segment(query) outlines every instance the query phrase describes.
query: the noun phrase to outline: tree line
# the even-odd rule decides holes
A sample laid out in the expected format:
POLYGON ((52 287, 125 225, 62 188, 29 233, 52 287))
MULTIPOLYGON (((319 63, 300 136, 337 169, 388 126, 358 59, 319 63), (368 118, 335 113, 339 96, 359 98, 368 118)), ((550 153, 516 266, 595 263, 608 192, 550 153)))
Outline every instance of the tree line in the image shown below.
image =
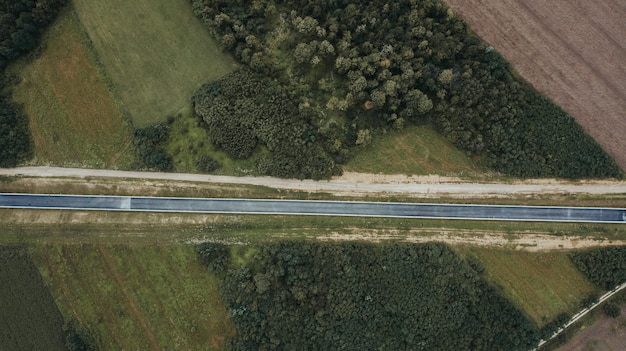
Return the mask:
POLYGON ((577 268, 592 282, 603 289, 610 290, 623 283, 626 283, 626 246, 617 247, 595 248, 571 253, 570 258, 577 268))
POLYGON ((530 350, 542 339, 551 334, 560 325, 556 322, 540 330, 493 287, 488 284, 473 267, 443 243, 411 244, 398 243, 379 245, 351 243, 279 242, 257 246, 257 255, 244 266, 235 267, 230 261, 231 247, 209 242, 198 246, 198 254, 208 268, 222 277, 221 293, 237 331, 236 336, 227 343, 229 350, 289 349, 310 350, 340 349, 354 350, 530 350))
POLYGON ((38 45, 38 40, 42 32, 56 17, 61 7, 66 4, 66 0, 0 0, 0 167, 11 167, 30 157, 32 153, 32 148, 27 118, 23 111, 22 107, 11 101, 11 94, 9 90, 13 80, 6 76, 5 69, 9 63, 30 52, 38 45))
POLYGON ((513 176, 601 177, 617 177, 623 175, 615 163, 571 117, 515 74, 507 63, 492 47, 480 40, 454 12, 440 0, 363 1, 257 0, 251 3, 240 0, 191 0, 195 14, 208 25, 224 49, 231 51, 243 65, 277 82, 309 117, 318 142, 337 164, 345 162, 356 149, 367 144, 368 136, 414 124, 430 123, 456 145, 470 154, 480 157, 491 168, 513 176))

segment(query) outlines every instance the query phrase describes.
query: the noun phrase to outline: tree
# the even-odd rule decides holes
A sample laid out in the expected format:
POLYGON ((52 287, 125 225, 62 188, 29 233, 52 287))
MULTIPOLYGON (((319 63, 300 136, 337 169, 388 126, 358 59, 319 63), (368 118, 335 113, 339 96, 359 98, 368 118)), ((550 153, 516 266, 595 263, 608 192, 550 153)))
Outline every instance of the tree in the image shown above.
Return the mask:
POLYGON ((608 317, 613 318, 617 318, 621 314, 621 310, 620 307, 613 303, 609 302, 610 303, 606 303, 603 307, 603 311, 608 317))

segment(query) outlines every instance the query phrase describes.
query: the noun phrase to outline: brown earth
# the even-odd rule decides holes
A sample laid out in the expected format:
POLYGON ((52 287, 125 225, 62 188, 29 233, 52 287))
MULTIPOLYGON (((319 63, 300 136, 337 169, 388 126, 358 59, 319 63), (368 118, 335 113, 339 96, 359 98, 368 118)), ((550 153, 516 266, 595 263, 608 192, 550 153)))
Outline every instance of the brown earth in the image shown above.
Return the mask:
POLYGON ((626 349, 626 305, 622 305, 620 317, 614 319, 603 315, 596 322, 582 330, 578 335, 571 340, 565 345, 557 349, 557 351, 617 351, 626 349))
POLYGON ((574 117, 583 127, 616 161, 626 171, 626 100, 626 12, 626 1, 592 0, 562 0, 540 1, 514 0, 444 0, 469 23, 470 28, 503 55, 512 65, 515 70, 538 90, 549 97, 574 117))

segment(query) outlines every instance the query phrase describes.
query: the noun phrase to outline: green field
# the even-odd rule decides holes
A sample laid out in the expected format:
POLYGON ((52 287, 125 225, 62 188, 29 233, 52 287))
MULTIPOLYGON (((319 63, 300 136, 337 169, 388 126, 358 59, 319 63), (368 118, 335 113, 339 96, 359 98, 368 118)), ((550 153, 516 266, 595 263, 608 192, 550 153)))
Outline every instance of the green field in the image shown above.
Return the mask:
POLYGON ((64 343, 64 337, 62 329, 63 319, 50 293, 33 263, 25 247, 0 245, 0 350, 66 350, 64 343))
POLYGON ((98 350, 222 350, 224 340, 232 335, 233 330, 218 292, 218 279, 207 271, 196 257, 194 247, 190 245, 156 246, 51 244, 34 246, 33 257, 65 317, 76 320, 92 338, 98 350))
POLYGON ((464 247, 461 251, 476 257, 485 266, 487 280, 500 289, 504 295, 526 313, 536 323, 540 326, 550 321, 560 314, 566 312, 572 314, 582 309, 581 302, 592 294, 598 292, 597 288, 591 283, 577 270, 568 257, 566 252, 556 252, 536 253, 490 248, 470 248, 464 247))
POLYGON ((343 168, 347 171, 371 173, 420 175, 431 174, 469 176, 486 172, 478 164, 440 135, 431 128, 426 126, 412 126, 399 131, 390 132, 383 136, 375 138, 372 143, 354 156, 343 168))
POLYGON ((81 21, 94 45, 104 67, 133 122, 136 127, 144 127, 153 123, 163 121, 169 115, 185 114, 189 112, 191 95, 203 84, 220 77, 234 68, 234 61, 219 50, 216 43, 202 24, 193 14, 190 2, 186 0, 136 0, 132 1, 116 0, 103 1, 91 0, 72 0, 73 4, 81 21))
POLYGON ((124 121, 121 110, 109 90, 103 73, 98 67, 94 52, 73 10, 66 8, 42 38, 45 48, 39 57, 32 60, 22 59, 9 68, 9 72, 16 74, 20 80, 13 90, 14 100, 24 105, 24 109, 29 119, 29 126, 34 144, 34 163, 67 166, 107 168, 128 168, 135 158, 129 124, 124 121))

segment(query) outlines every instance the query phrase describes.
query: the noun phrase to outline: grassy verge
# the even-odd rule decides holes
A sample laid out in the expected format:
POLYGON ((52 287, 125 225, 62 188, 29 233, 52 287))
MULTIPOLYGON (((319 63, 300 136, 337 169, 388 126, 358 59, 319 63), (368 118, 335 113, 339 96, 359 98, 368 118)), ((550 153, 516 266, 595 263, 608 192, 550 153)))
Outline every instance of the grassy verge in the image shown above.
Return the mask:
POLYGON ((195 160, 204 155, 208 156, 217 161, 220 167, 211 173, 214 174, 244 176, 256 174, 256 168, 255 161, 258 155, 268 152, 260 146, 253 156, 242 160, 230 158, 224 151, 219 150, 213 145, 208 136, 203 121, 189 113, 178 117, 171 123, 169 137, 165 150, 172 157, 174 165, 174 169, 178 172, 188 173, 199 172, 195 164, 195 160))
POLYGON ((196 257, 194 248, 189 245, 158 246, 110 245, 73 245, 53 244, 35 246, 32 253, 34 259, 65 317, 75 319, 93 338, 98 350, 147 349, 181 350, 217 350, 222 349, 224 340, 233 334, 233 330, 218 293, 218 278, 207 271, 196 257))
POLYGON ((427 126, 413 126, 378 137, 368 146, 358 153, 344 166, 344 170, 358 172, 371 173, 420 175, 427 174, 470 176, 486 172, 477 162, 472 160, 464 153, 456 148, 442 136, 427 126))
POLYGON ((504 295, 526 313, 538 326, 542 326, 564 312, 573 314, 582 308, 581 304, 584 299, 595 293, 599 292, 595 286, 587 280, 575 267, 564 252, 534 253, 509 250, 487 249, 464 247, 460 249, 464 254, 476 257, 485 267, 487 280, 502 291, 504 295))
POLYGON ((42 39, 45 46, 40 56, 30 59, 22 59, 12 66, 9 71, 20 78, 20 82, 15 86, 13 96, 16 101, 23 104, 26 113, 29 117, 29 126, 34 142, 35 163, 71 166, 106 168, 128 168, 134 159, 134 151, 131 144, 130 126, 124 120, 120 109, 108 89, 104 75, 97 67, 94 54, 86 36, 73 10, 67 7, 60 15, 58 19, 49 29, 42 39))
POLYGON ((92 40, 100 58, 135 126, 142 127, 165 120, 166 116, 189 113, 191 95, 203 84, 225 74, 233 69, 233 60, 221 51, 206 29, 194 15, 189 0, 137 0, 133 1, 113 0, 108 1, 86 0, 74 0, 73 2, 81 22, 92 40))
MULTIPOLYGON (((57 242, 76 243, 174 243, 191 240, 221 240, 232 242, 274 241, 284 239, 333 240, 363 240, 374 241, 423 239, 449 241, 458 237, 468 239, 479 244, 513 247, 529 238, 523 246, 536 247, 533 235, 552 238, 568 246, 574 246, 583 238, 593 245, 620 243, 626 236, 626 228, 621 224, 592 225, 561 223, 501 222, 477 221, 421 220, 415 219, 340 217, 239 215, 118 212, 40 210, 22 210, 0 209, 0 243, 53 243, 57 242), (492 242, 493 237, 499 238, 498 242, 492 242)), ((552 249, 561 248, 554 243, 552 249)))

